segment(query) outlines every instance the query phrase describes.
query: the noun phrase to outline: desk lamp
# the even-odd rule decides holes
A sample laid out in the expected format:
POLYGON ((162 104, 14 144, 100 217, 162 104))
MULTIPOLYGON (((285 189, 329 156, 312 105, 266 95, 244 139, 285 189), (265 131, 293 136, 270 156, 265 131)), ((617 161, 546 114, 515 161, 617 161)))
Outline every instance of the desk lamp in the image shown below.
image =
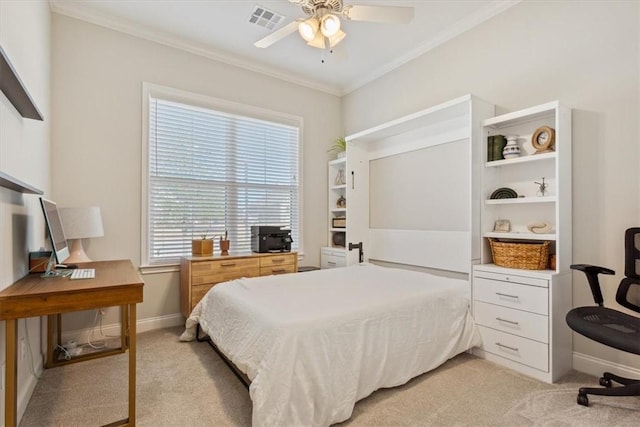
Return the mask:
POLYGON ((86 254, 83 247, 82 239, 87 238, 100 237, 104 236, 103 226, 101 216, 101 212, 99 207, 88 207, 84 208, 60 208, 59 210, 65 236, 70 242, 70 257, 65 260, 66 263, 88 262, 92 260, 86 254))

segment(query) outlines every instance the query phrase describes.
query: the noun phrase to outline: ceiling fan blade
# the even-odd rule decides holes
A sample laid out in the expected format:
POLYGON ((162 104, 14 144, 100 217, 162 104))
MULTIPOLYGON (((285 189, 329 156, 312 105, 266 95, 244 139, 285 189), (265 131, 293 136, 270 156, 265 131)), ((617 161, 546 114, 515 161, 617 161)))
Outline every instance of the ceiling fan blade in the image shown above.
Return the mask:
POLYGON ((358 21, 376 22, 381 23, 390 23, 405 24, 411 22, 414 16, 414 7, 385 6, 348 5, 343 8, 343 16, 349 20, 358 21))
POLYGON ((286 25, 254 43, 254 46, 261 48, 266 48, 277 42, 298 30, 299 21, 297 20, 286 25))

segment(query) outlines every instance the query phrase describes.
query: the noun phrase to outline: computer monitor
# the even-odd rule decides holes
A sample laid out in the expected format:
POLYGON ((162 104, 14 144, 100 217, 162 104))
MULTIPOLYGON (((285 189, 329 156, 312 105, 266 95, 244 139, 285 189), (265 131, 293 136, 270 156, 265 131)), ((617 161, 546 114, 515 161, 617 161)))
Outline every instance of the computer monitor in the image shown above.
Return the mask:
POLYGON ((46 277, 65 275, 57 272, 53 268, 55 264, 60 264, 70 256, 70 252, 67 243, 58 209, 56 203, 41 197, 40 201, 45 221, 46 230, 51 242, 52 250, 52 254, 47 267, 46 272, 42 275, 46 277))

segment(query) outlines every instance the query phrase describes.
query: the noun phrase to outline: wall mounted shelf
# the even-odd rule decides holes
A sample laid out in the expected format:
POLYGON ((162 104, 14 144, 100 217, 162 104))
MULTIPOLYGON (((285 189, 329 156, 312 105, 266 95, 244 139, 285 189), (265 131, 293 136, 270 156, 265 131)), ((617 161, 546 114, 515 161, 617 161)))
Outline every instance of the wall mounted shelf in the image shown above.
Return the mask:
POLYGON ((38 189, 15 178, 7 174, 0 171, 0 187, 7 188, 21 193, 42 195, 43 191, 38 189))
POLYGON ((12 65, 3 49, 0 46, 0 89, 11 103, 21 115, 22 117, 42 121, 43 119, 42 115, 33 101, 12 65))

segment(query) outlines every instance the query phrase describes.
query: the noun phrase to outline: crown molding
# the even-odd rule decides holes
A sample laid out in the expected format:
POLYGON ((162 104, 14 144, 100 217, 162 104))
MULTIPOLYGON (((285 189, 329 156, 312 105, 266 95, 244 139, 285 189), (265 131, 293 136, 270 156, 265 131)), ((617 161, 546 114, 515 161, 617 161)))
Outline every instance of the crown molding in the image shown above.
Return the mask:
POLYGON ((113 30, 197 55, 216 61, 241 68, 301 86, 327 93, 336 96, 344 95, 342 88, 330 85, 323 84, 313 80, 307 79, 269 67, 258 65, 254 62, 205 47, 198 43, 160 31, 147 29, 124 18, 114 18, 80 6, 70 7, 55 0, 49 0, 50 8, 52 12, 74 18, 113 30))
POLYGON ((341 97, 376 80, 476 26, 522 1, 523 0, 497 0, 474 14, 460 21, 437 37, 429 40, 417 48, 362 77, 358 78, 357 82, 343 86, 339 86, 324 84, 314 80, 308 79, 267 66, 257 65, 255 62, 206 47, 196 42, 157 30, 150 30, 123 18, 115 18, 90 10, 78 3, 73 8, 56 0, 49 0, 50 7, 52 12, 67 16, 173 48, 181 50, 216 61, 241 68, 287 82, 336 96, 341 97))
POLYGON ((429 40, 417 48, 377 69, 362 78, 356 83, 346 86, 343 91, 342 95, 345 95, 365 85, 374 81, 388 73, 417 58, 461 34, 471 29, 485 21, 513 6, 521 2, 523 0, 499 0, 482 9, 466 18, 459 21, 445 32, 441 33, 435 38, 429 40))

